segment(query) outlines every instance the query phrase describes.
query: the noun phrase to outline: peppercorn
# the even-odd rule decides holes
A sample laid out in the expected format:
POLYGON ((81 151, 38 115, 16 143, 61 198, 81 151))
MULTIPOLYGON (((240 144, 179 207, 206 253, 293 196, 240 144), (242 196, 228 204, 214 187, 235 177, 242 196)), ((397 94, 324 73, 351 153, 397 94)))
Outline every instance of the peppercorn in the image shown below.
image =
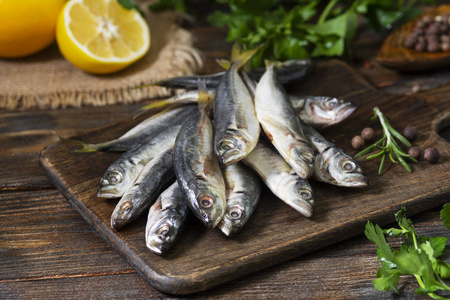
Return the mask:
POLYGON ((440 153, 439 155, 439 151, 435 148, 433 147, 429 147, 425 149, 424 154, 424 159, 431 163, 437 163, 439 159, 440 153))
POLYGON ((361 136, 364 141, 370 141, 374 138, 375 132, 372 128, 368 127, 367 127, 363 129, 361 133, 361 136))
POLYGON ((358 136, 354 136, 351 141, 352 147, 357 150, 362 148, 363 147, 365 143, 363 138, 361 136, 357 135, 358 136))
POLYGON ((409 155, 413 158, 419 160, 420 158, 420 156, 421 152, 419 147, 414 146, 410 148, 409 147, 408 154, 409 155))
POLYGON ((410 141, 414 140, 417 136, 418 132, 416 128, 413 126, 408 126, 404 128, 403 135, 406 139, 410 141))

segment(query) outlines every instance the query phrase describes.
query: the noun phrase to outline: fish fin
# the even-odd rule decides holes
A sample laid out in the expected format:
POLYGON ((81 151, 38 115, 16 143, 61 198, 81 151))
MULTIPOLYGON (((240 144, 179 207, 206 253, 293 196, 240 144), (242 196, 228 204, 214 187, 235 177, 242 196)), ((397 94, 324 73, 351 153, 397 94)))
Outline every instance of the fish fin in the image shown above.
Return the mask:
POLYGON ((231 63, 236 65, 236 67, 238 70, 245 66, 250 60, 264 45, 264 44, 250 50, 245 49, 243 50, 239 49, 238 45, 235 43, 233 46, 231 56, 231 63))
POLYGON ((267 60, 263 61, 265 62, 266 69, 267 68, 273 65, 273 67, 278 68, 276 67, 280 67, 282 66, 282 62, 280 61, 276 61, 267 60))
POLYGON ((220 66, 226 70, 228 70, 230 68, 231 64, 232 63, 228 60, 224 59, 216 59, 216 61, 220 66))
POLYGON ((146 111, 160 108, 164 108, 177 102, 170 101, 170 97, 169 99, 163 100, 155 101, 140 108, 139 110, 142 112, 146 111))
POLYGON ((213 98, 208 92, 206 86, 206 84, 204 80, 199 80, 198 83, 198 104, 199 110, 202 110, 207 113, 209 116, 212 110, 213 102, 213 98))
POLYGON ((74 152, 86 153, 87 152, 94 152, 98 151, 98 147, 96 145, 82 142, 82 141, 71 139, 65 138, 60 135, 58 135, 59 138, 62 142, 78 146, 80 147, 76 149, 75 148, 74 152))

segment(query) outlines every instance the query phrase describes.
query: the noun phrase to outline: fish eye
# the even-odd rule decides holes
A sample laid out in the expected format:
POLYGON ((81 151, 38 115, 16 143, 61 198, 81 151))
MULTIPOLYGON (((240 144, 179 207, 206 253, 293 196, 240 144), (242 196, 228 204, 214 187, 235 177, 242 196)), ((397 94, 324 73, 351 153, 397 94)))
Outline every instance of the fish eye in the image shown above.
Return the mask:
POLYGON ((199 198, 199 203, 202 208, 210 208, 212 207, 214 203, 214 199, 211 196, 207 195, 201 195, 199 198))
POLYGON ((330 100, 325 103, 326 108, 330 109, 334 109, 337 105, 338 104, 338 100, 336 99, 332 99, 330 100))
POLYGON ((312 194, 311 191, 304 189, 298 189, 297 191, 298 195, 305 199, 309 199, 312 198, 312 194))
POLYGON ((220 148, 224 150, 230 150, 235 148, 235 146, 232 142, 228 141, 223 141, 221 142, 220 143, 220 148))
POLYGON ((108 176, 108 180, 110 184, 117 184, 121 182, 122 181, 122 177, 121 174, 115 171, 111 172, 110 173, 108 176))
POLYGON ((164 236, 163 237, 167 235, 170 230, 170 226, 167 224, 165 224, 158 228, 158 229, 156 233, 160 236, 164 236))
POLYGON ((238 207, 230 207, 228 211, 228 215, 230 218, 235 220, 240 219, 244 216, 242 209, 238 207))
POLYGON ((353 161, 347 160, 345 160, 341 162, 341 167, 343 171, 347 172, 351 172, 355 170, 356 169, 356 165, 353 161))
POLYGON ((132 203, 129 201, 127 201, 123 203, 121 207, 122 210, 126 212, 130 211, 132 207, 132 203))

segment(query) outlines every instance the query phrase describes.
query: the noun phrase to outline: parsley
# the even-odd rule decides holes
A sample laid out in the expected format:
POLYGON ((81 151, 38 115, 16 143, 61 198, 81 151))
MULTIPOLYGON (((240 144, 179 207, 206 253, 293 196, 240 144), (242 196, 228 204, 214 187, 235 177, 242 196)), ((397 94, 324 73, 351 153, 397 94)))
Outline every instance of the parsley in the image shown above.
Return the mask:
MULTIPOLYGON (((400 211, 395 214, 395 218, 400 228, 381 229, 378 225, 374 225, 368 220, 365 229, 365 234, 368 239, 377 245, 377 249, 378 259, 381 263, 382 267, 377 270, 376 278, 373 283, 376 290, 389 292, 392 288, 398 293, 398 280, 401 275, 413 275, 420 286, 416 289, 416 294, 426 294, 434 299, 448 299, 436 294, 437 291, 450 291, 450 287, 443 280, 443 278, 450 278, 450 264, 437 259, 444 253, 447 237, 432 237, 418 236, 411 220, 406 217, 406 210, 403 206, 400 211), (386 236, 396 237, 401 236, 404 240, 399 249, 392 251, 386 240, 386 236)), ((446 210, 450 207, 447 203, 441 213, 446 210)), ((449 220, 448 214, 443 219, 449 220)))
POLYGON ((440 213, 440 217, 446 227, 446 228, 450 229, 450 203, 446 203, 440 213))
MULTIPOLYGON (((379 30, 386 28, 391 29, 418 16, 423 11, 415 6, 416 0, 323 0, 178 0, 161 0, 150 6, 150 10, 157 11, 172 9, 195 14, 206 7, 212 8, 214 12, 208 16, 208 20, 212 25, 228 28, 227 41, 236 42, 242 48, 252 49, 264 44, 261 51, 251 60, 253 68, 262 64, 266 60, 279 60, 298 59, 323 56, 340 56, 345 53, 349 54, 350 45, 356 34, 358 26, 358 16, 362 16, 372 28, 379 30)), ((421 3, 434 4, 436 0, 420 0, 421 3)))
POLYGON ((403 143, 406 147, 411 147, 410 142, 397 131, 395 130, 384 115, 377 106, 372 110, 374 110, 374 115, 371 120, 378 118, 379 119, 383 130, 383 137, 375 143, 360 152, 356 154, 354 158, 356 159, 365 155, 371 152, 376 149, 379 149, 380 151, 376 153, 366 157, 366 159, 371 159, 381 157, 381 161, 378 172, 378 175, 381 175, 384 169, 385 163, 388 156, 394 164, 398 160, 407 171, 411 172, 410 166, 406 163, 405 159, 406 159, 416 164, 417 160, 413 158, 402 150, 399 145, 399 142, 403 143))

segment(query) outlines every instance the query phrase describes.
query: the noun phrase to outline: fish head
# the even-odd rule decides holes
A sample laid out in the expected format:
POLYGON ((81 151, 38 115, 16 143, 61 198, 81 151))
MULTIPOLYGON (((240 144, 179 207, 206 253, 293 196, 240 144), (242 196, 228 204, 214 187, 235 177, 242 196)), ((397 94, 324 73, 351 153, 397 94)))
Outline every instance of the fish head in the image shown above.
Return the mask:
POLYGON ((309 101, 305 107, 306 110, 310 117, 308 118, 314 127, 319 128, 328 126, 339 123, 348 117, 354 112, 357 107, 353 104, 349 102, 345 102, 344 100, 333 97, 324 97, 317 101, 309 101))
POLYGON ((285 194, 283 197, 288 204, 303 215, 307 217, 311 217, 313 212, 314 200, 314 196, 313 191, 311 187, 307 181, 301 178, 292 170, 288 176, 286 176, 287 181, 283 182, 281 185, 284 187, 283 190, 285 194))
POLYGON ((250 215, 250 213, 243 203, 249 202, 251 201, 250 196, 245 193, 238 193, 234 198, 236 199, 231 198, 227 199, 227 205, 225 214, 220 222, 218 226, 223 233, 228 236, 232 236, 236 234, 244 225, 248 219, 250 215))
POLYGON ((204 190, 197 195, 196 200, 196 204, 197 208, 196 211, 197 215, 200 219, 206 226, 211 228, 216 227, 222 218, 225 212, 225 196, 217 192, 212 189, 207 189, 209 190, 204 190))
POLYGON ((115 208, 111 216, 111 227, 117 229, 119 229, 123 227, 130 220, 130 216, 133 211, 133 202, 130 196, 129 195, 125 195, 118 204, 115 208))
POLYGON ((305 179, 309 178, 313 174, 314 168, 314 151, 310 144, 302 141, 295 141, 294 145, 288 148, 290 149, 289 156, 289 164, 294 168, 297 173, 301 178, 305 179))
POLYGON ((156 253, 160 255, 164 253, 173 243, 177 236, 178 229, 169 216, 171 214, 173 217, 173 213, 169 213, 169 210, 162 210, 159 215, 157 219, 152 222, 147 222, 152 225, 146 231, 146 246, 151 250, 156 253))
POLYGON ((241 132, 237 131, 227 131, 218 141, 215 146, 215 151, 217 156, 222 164, 229 165, 235 163, 245 157, 249 152, 250 146, 247 139, 243 136, 241 132))
POLYGON ((321 181, 327 182, 334 185, 348 187, 366 187, 368 184, 368 177, 364 174, 362 169, 358 163, 349 155, 340 149, 332 146, 331 148, 323 152, 321 158, 317 157, 316 160, 320 163, 316 165, 316 169, 320 174, 321 181))
POLYGON ((108 169, 104 175, 100 180, 99 188, 97 194, 98 197, 108 198, 112 198, 121 197, 129 186, 131 185, 135 174, 138 168, 129 167, 131 168, 127 171, 120 166, 114 168, 108 169))

